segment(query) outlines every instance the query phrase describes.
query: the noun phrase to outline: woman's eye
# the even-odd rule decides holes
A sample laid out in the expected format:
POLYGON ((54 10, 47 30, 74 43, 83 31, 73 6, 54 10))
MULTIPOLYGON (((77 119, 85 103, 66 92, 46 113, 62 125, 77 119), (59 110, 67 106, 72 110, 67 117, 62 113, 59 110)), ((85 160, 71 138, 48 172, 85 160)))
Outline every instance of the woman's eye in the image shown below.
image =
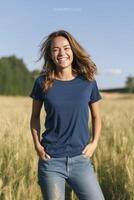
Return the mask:
POLYGON ((64 49, 67 50, 71 48, 67 47, 64 49))
POLYGON ((57 49, 53 49, 53 52, 57 52, 58 50, 57 49))

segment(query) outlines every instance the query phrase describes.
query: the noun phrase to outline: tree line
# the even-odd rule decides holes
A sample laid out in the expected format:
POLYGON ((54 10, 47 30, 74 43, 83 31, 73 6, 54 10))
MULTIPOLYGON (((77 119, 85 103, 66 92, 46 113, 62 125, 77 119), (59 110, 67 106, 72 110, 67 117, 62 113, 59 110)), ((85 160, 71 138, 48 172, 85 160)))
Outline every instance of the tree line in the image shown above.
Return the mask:
MULTIPOLYGON (((26 95, 26 97, 30 93, 35 79, 39 74, 40 73, 39 70, 35 70, 31 72, 28 70, 24 62, 23 63, 23 59, 20 59, 13 55, 14 56, 5 57, 1 57, 0 60, 0 94, 3 95, 26 95)), ((132 93, 134 93, 134 77, 132 76, 128 76, 126 80, 126 84, 125 91, 132 93)))
POLYGON ((127 88, 129 93, 134 93, 134 76, 128 76, 126 80, 126 88, 127 88))
POLYGON ((19 59, 15 56, 10 56, 8 57, 1 57, 0 60, 0 94, 3 95, 29 95, 29 93, 31 90, 34 81, 35 75, 39 74, 39 70, 35 70, 31 72, 29 71, 23 61, 23 59, 19 59))

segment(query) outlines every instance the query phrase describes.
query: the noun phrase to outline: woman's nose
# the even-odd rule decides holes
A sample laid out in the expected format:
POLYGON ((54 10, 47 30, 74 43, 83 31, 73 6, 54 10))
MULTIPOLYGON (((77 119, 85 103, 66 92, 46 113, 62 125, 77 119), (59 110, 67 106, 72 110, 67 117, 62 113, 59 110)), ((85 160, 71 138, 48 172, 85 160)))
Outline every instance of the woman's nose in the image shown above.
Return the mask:
POLYGON ((59 51, 59 55, 64 55, 65 53, 64 49, 60 49, 59 51))

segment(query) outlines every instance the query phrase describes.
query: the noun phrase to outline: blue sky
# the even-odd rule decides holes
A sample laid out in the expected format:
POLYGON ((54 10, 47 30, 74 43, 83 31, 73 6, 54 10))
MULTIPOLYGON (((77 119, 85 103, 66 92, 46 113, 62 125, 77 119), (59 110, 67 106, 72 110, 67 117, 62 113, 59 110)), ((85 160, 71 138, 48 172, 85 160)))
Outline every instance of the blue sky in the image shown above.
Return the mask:
POLYGON ((22 0, 24 1, 16 0, 0 0, 0 57, 7 56, 15 54, 19 58, 23 58, 23 59, 29 70, 37 69, 41 69, 41 63, 37 63, 35 62, 39 55, 39 46, 43 38, 52 32, 60 29, 64 29, 72 33, 75 37, 87 51, 97 66, 99 73, 96 78, 100 89, 104 88, 123 87, 127 76, 130 75, 134 75, 134 0, 93 0, 95 1, 87 0, 82 1, 78 0, 70 0, 66 1, 60 0, 22 0))

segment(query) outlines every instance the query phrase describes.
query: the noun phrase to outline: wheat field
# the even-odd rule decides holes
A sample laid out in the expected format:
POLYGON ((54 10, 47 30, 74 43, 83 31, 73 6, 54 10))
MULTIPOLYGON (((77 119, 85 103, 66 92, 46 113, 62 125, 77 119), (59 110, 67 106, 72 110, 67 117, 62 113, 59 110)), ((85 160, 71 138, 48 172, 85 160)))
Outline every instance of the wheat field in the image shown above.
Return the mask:
MULTIPOLYGON (((92 158, 97 176, 104 194, 106 200, 134 200, 134 95, 122 94, 112 94, 102 93, 103 98, 100 102, 102 120, 102 130, 99 144, 92 158)), ((0 96, 0 200, 42 200, 39 187, 37 183, 37 156, 34 148, 29 125, 32 99, 29 97, 12 97, 0 96)), ((75 200, 77 199, 73 191, 72 192, 68 186, 66 188, 66 200, 75 200)), ((41 115, 42 121, 42 133, 44 129, 43 125, 45 117, 45 113, 42 111, 41 115)))

